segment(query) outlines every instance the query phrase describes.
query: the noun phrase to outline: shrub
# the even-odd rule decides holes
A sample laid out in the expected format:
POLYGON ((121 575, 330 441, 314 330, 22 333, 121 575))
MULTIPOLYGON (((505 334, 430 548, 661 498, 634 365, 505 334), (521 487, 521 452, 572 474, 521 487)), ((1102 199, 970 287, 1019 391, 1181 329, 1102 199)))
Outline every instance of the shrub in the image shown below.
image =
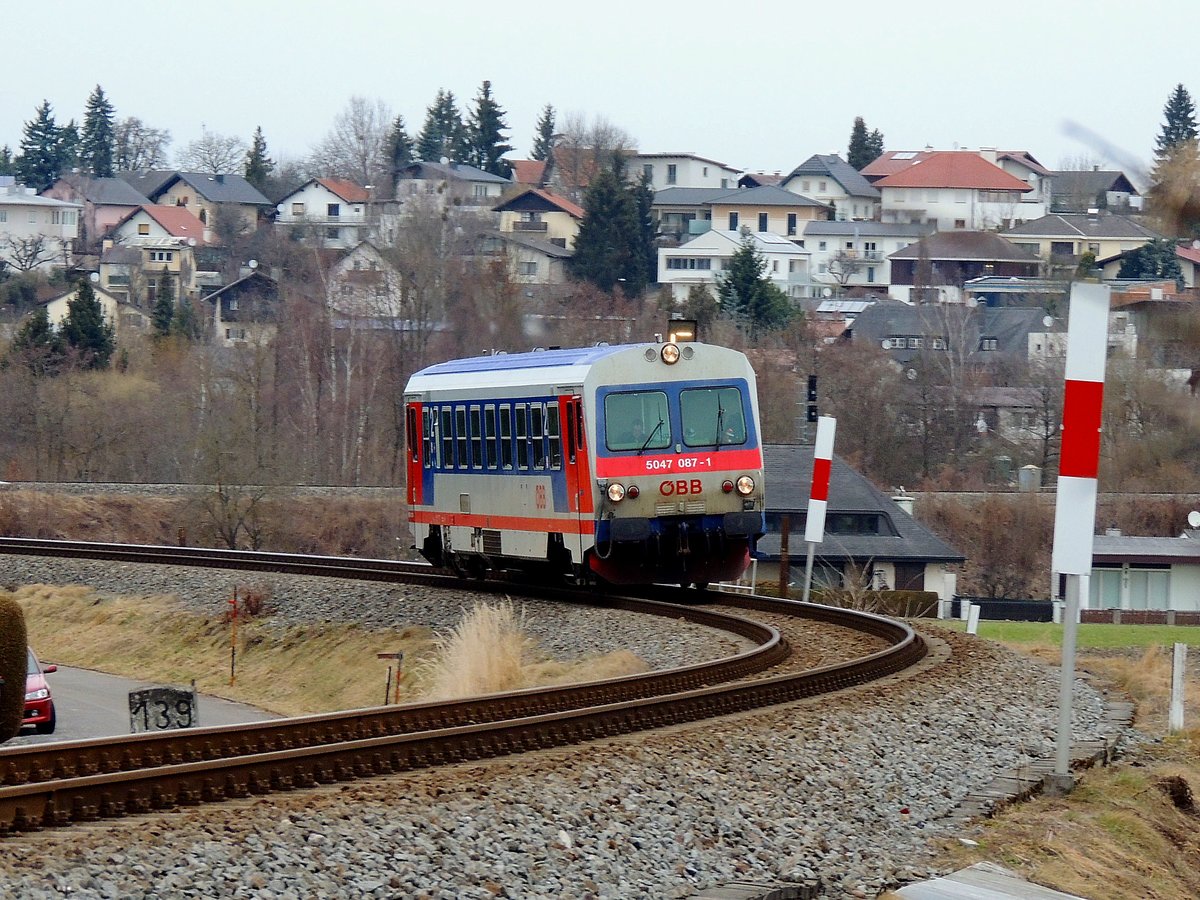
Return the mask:
POLYGON ((3 680, 3 686, 0 690, 0 744, 8 740, 19 732, 23 720, 26 674, 27 646, 27 635, 23 612, 15 598, 7 594, 0 594, 0 676, 3 680))

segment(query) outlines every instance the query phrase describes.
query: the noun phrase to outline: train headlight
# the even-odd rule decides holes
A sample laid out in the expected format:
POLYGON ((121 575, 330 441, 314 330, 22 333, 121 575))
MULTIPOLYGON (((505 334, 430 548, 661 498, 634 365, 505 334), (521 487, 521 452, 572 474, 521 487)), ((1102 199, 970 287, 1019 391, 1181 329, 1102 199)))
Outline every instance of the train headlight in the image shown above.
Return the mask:
POLYGON ((621 483, 613 482, 607 487, 607 495, 610 501, 616 503, 621 501, 626 496, 626 489, 621 483))
POLYGON ((727 494, 732 492, 734 489, 734 485, 732 481, 727 479, 722 482, 722 491, 727 494))
POLYGON ((640 489, 635 485, 630 485, 627 490, 626 495, 631 499, 636 499, 640 493, 640 489))
POLYGON ((738 492, 744 496, 751 494, 754 490, 755 486, 754 478, 744 475, 737 479, 736 485, 738 492))
POLYGON ((680 359, 680 351, 678 346, 673 343, 667 343, 661 349, 660 354, 662 361, 668 365, 673 365, 680 359))

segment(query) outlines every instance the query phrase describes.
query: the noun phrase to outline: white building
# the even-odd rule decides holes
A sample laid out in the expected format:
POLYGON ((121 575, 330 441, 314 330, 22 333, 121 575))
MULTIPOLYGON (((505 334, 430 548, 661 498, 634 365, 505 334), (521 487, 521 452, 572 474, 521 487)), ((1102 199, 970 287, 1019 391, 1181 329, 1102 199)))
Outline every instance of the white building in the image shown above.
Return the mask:
POLYGON ((19 271, 71 265, 74 245, 78 237, 79 226, 83 205, 40 196, 32 189, 14 183, 0 188, 0 259, 19 271))
POLYGON ((328 178, 317 178, 309 181, 282 199, 277 206, 276 226, 295 230, 302 240, 312 245, 335 249, 349 249, 357 246, 368 234, 368 190, 346 179, 328 178))
POLYGON ((728 267, 734 253, 740 248, 744 234, 749 237, 766 262, 766 276, 790 297, 806 296, 809 286, 809 252, 788 238, 769 232, 745 232, 710 230, 679 247, 659 249, 658 284, 669 286, 676 301, 684 300, 692 286, 703 285, 716 294, 716 276, 728 267))
POLYGON ((891 265, 888 255, 902 249, 928 235, 932 228, 919 224, 843 221, 813 221, 806 224, 803 234, 803 245, 811 254, 810 269, 814 283, 835 288, 861 287, 887 289, 891 279, 891 265))
POLYGON ((740 172, 731 166, 689 153, 639 153, 631 156, 628 161, 628 172, 634 178, 644 173, 649 176, 651 189, 656 191, 674 187, 697 188, 736 188, 740 172))

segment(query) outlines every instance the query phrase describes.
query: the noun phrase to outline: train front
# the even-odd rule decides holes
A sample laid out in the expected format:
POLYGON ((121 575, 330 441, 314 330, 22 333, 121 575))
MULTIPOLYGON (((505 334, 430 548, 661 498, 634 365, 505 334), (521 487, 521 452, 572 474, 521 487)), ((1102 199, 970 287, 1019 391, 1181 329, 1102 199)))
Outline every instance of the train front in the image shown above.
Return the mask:
POLYGON ((597 500, 596 534, 588 565, 600 578, 617 583, 675 583, 702 587, 711 582, 734 580, 743 573, 764 530, 763 463, 754 372, 745 356, 735 350, 697 343, 643 345, 607 362, 613 369, 599 377, 594 387, 595 461, 597 500))

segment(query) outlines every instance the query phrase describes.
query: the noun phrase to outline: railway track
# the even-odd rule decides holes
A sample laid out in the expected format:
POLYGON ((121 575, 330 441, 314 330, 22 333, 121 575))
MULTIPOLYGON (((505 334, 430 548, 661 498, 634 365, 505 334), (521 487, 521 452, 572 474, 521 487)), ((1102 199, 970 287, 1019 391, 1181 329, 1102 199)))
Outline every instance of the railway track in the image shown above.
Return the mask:
MULTIPOLYGON (((742 616, 641 598, 579 593, 558 588, 523 586, 522 591, 545 598, 584 602, 687 620, 736 633, 757 646, 735 656, 690 666, 546 690, 533 689, 451 702, 376 708, 234 726, 137 735, 124 738, 0 749, 0 834, 296 788, 559 746, 755 709, 862 684, 906 668, 925 656, 925 644, 906 624, 867 614, 764 597, 720 595, 721 606, 797 617, 853 629, 882 638, 887 648, 855 660, 784 675, 762 674, 788 656, 790 649, 776 629, 742 616)), ((513 591, 512 583, 489 584, 434 573, 428 566, 388 561, 0 538, 0 552, 244 569, 432 584, 450 589, 513 591)), ((695 593, 664 587, 653 591, 669 600, 694 599, 695 593)))

